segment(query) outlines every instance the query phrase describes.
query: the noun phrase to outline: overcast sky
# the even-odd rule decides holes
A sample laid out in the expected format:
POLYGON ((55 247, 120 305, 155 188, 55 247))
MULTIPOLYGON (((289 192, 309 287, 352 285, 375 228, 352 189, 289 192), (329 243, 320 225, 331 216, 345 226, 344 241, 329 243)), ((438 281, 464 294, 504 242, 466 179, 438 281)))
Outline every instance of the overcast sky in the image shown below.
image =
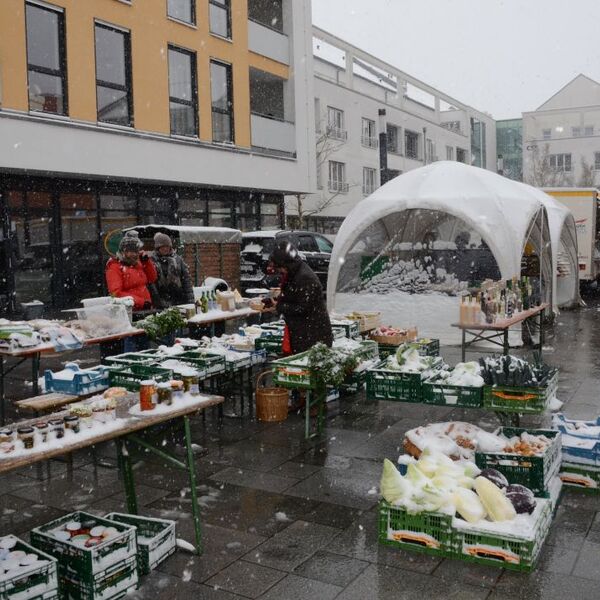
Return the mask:
POLYGON ((580 72, 600 82, 600 0, 313 0, 313 23, 472 107, 490 113, 497 119, 519 117, 523 111, 534 110, 580 72))

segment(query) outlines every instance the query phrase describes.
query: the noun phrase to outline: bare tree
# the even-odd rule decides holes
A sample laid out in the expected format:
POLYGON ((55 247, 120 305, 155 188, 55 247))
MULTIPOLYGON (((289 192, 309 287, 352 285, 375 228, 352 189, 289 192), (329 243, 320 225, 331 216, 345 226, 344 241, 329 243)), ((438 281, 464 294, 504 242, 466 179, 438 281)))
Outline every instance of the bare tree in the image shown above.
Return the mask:
POLYGON ((584 158, 586 157, 581 157, 581 173, 578 184, 581 187, 596 187, 596 178, 594 168, 595 167, 584 158))
POLYGON ((529 173, 525 182, 537 187, 563 187, 572 185, 572 174, 561 169, 551 166, 550 153, 550 149, 549 144, 545 144, 541 150, 535 143, 526 147, 531 148, 529 173))
MULTIPOLYGON (((342 194, 342 190, 329 191, 327 184, 319 187, 324 191, 318 198, 314 199, 310 208, 305 208, 306 194, 298 194, 288 198, 287 207, 293 214, 288 218, 300 229, 305 228, 307 218, 321 213, 328 208, 335 205, 336 199, 342 194)), ((316 141, 316 164, 317 172, 322 174, 324 168, 328 168, 329 159, 344 145, 345 140, 341 138, 335 127, 328 124, 325 119, 321 119, 316 141)), ((355 187, 360 184, 354 182, 348 183, 348 189, 355 187)))

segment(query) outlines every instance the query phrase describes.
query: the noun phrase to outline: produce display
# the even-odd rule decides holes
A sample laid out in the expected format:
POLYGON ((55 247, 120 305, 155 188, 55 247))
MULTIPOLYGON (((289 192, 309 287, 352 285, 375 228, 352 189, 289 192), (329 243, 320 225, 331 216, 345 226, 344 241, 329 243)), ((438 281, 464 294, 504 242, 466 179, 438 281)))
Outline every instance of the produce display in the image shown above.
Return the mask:
POLYGON ((498 432, 490 433, 473 424, 462 422, 436 423, 418 427, 407 431, 403 442, 405 451, 418 458, 425 448, 435 449, 454 460, 468 459, 472 460, 477 452, 516 454, 524 456, 543 456, 553 441, 544 435, 533 435, 526 432, 510 437, 498 432))
POLYGON ((527 526, 526 520, 535 510, 537 503, 532 491, 522 486, 510 486, 504 475, 493 469, 480 470, 475 464, 469 461, 453 461, 443 453, 426 448, 418 460, 408 460, 406 475, 402 476, 392 462, 385 459, 380 487, 383 498, 392 505, 405 507, 409 513, 436 512, 453 515, 471 524, 485 525, 482 521, 500 522, 509 521, 514 522, 514 530, 518 532, 520 527, 527 526))
POLYGON ((418 344, 407 343, 401 345, 397 350, 395 354, 388 357, 387 361, 384 363, 383 368, 404 373, 420 373, 423 379, 427 379, 434 374, 434 372, 444 367, 445 363, 441 357, 437 357, 423 356, 419 354, 418 344))
POLYGON ((479 363, 475 362, 467 362, 465 363, 458 363, 453 369, 446 365, 434 372, 428 380, 429 383, 435 383, 448 385, 472 387, 483 387, 484 383, 484 379, 481 375, 481 367, 479 363))
POLYGON ((187 326, 187 322, 178 308, 173 307, 156 314, 151 315, 136 323, 137 326, 145 331, 146 335, 152 340, 157 340, 171 333, 181 329, 187 326))
POLYGON ((544 385, 555 372, 555 369, 545 364, 539 365, 534 365, 520 358, 509 355, 504 355, 497 357, 486 357, 480 358, 481 373, 486 385, 499 386, 532 387, 544 385))

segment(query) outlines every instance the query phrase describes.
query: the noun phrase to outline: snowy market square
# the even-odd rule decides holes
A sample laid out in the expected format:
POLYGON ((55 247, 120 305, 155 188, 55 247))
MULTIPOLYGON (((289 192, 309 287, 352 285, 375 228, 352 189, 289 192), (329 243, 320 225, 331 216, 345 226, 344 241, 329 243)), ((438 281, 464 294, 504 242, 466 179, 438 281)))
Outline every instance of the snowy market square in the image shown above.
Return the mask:
POLYGON ((394 600, 399 599, 600 600, 600 63, 593 43, 600 4, 585 0, 568 10, 557 0, 490 0, 482 5, 468 0, 371 0, 1 0, 0 5, 0 600, 249 600, 394 600))

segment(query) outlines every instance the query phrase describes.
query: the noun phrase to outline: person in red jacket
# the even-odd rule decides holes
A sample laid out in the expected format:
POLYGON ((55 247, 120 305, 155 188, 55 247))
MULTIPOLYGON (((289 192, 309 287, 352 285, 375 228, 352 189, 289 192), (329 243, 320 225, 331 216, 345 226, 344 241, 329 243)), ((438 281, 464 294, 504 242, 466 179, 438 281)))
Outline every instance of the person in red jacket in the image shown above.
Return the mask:
POLYGON ((109 294, 118 297, 132 297, 134 301, 134 312, 152 308, 152 299, 148 286, 154 283, 157 279, 157 272, 154 262, 146 255, 141 253, 143 245, 136 231, 127 231, 120 243, 117 258, 112 258, 107 262, 105 274, 109 294))

